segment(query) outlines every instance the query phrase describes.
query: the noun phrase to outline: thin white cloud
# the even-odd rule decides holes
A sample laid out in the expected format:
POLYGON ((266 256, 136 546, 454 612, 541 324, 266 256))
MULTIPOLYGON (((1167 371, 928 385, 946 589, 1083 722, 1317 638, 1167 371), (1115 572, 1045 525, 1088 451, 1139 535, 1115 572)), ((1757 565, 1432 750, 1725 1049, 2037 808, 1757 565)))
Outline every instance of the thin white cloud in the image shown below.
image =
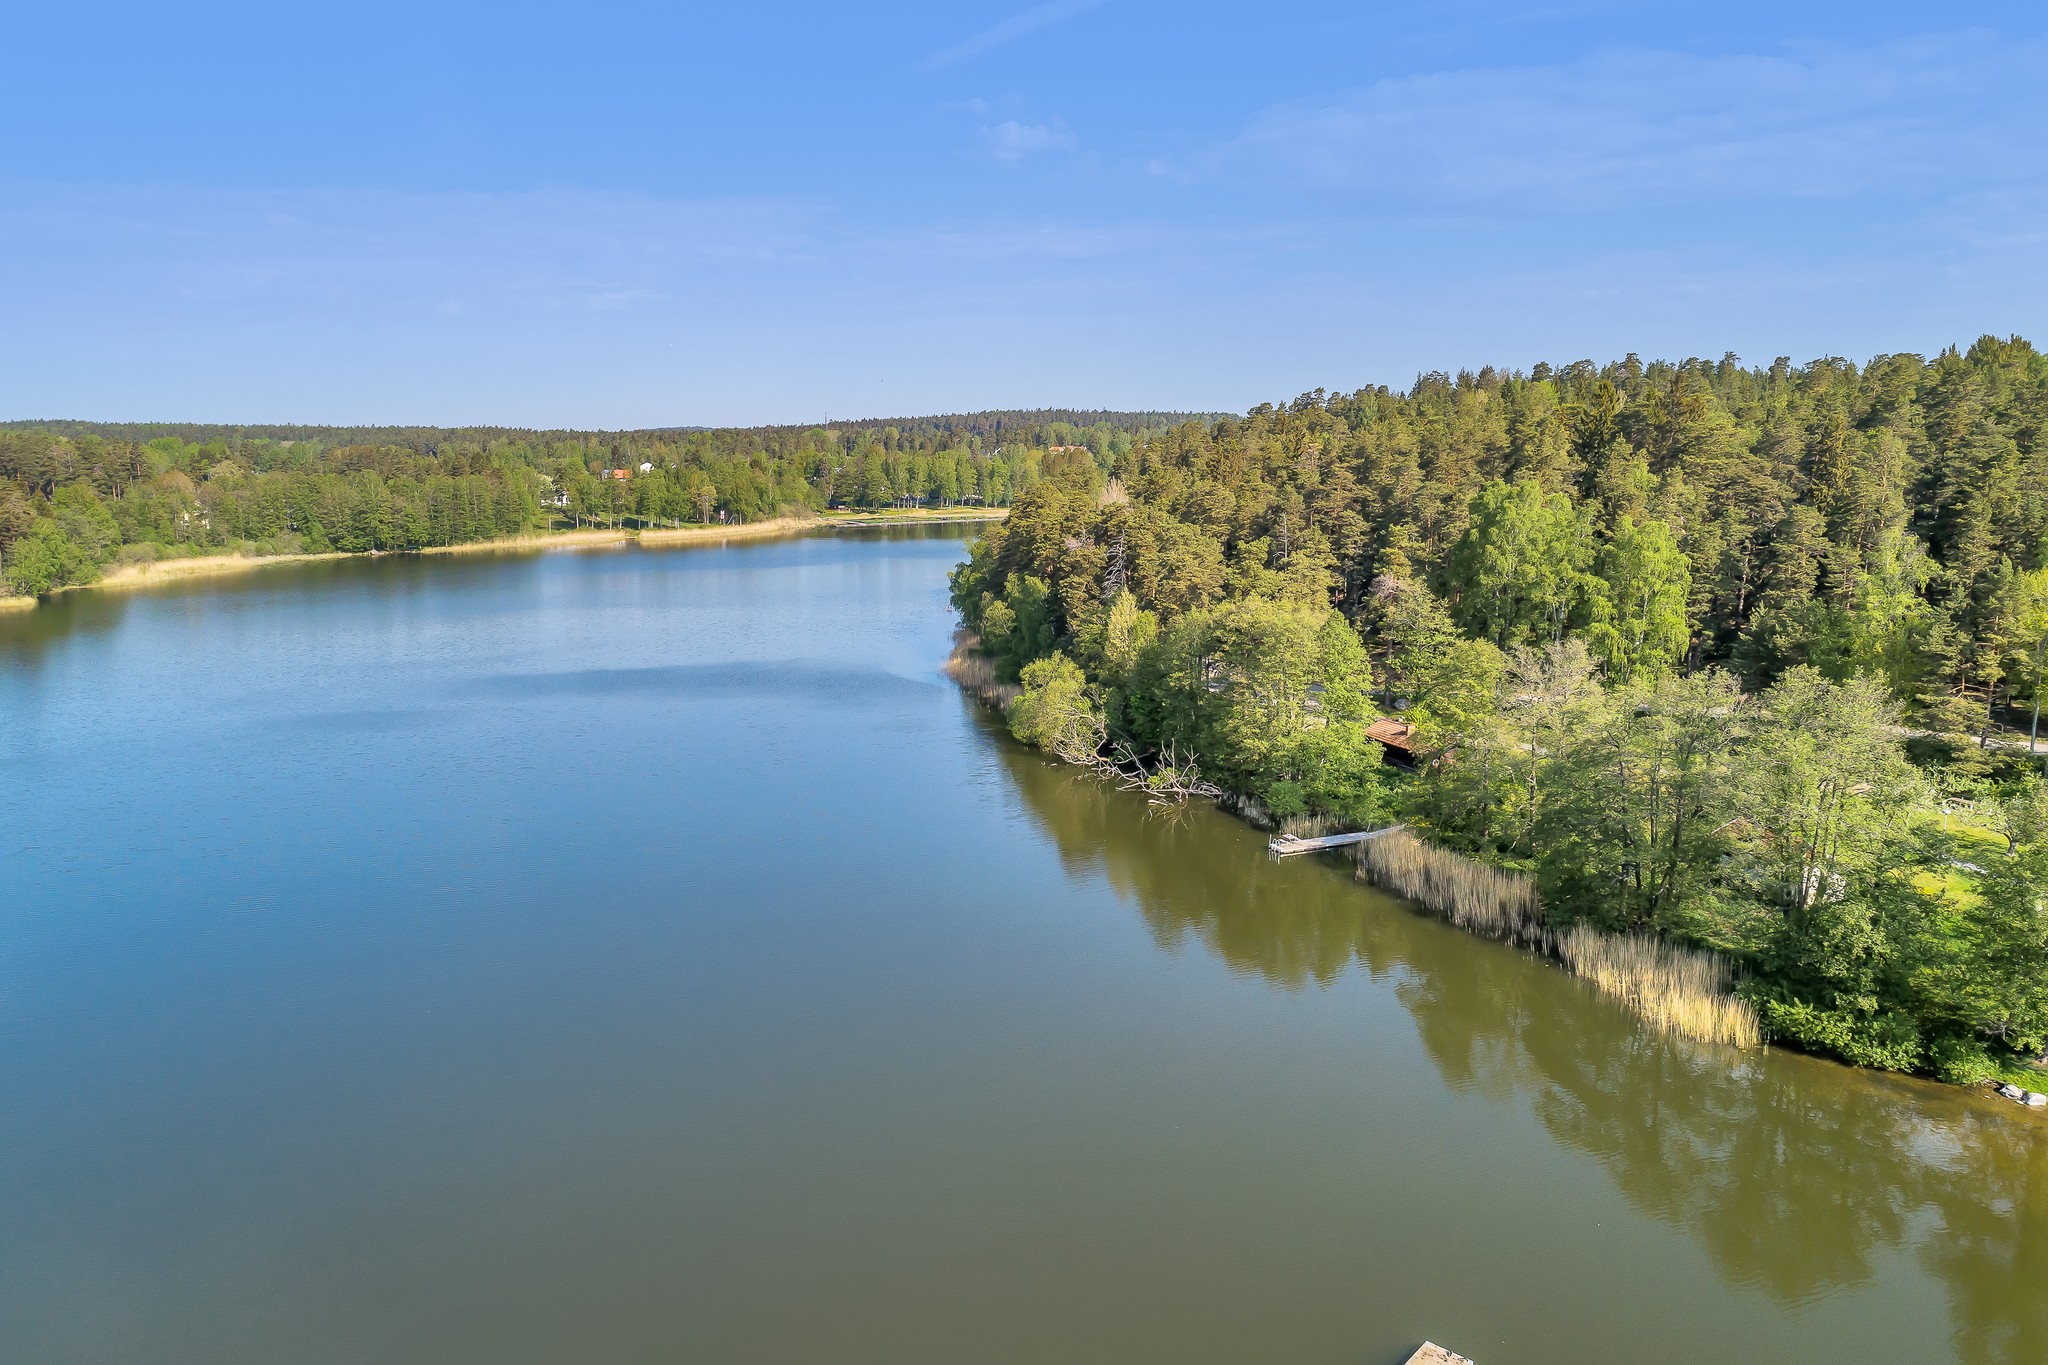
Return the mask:
POLYGON ((1014 120, 1007 120, 992 127, 982 128, 981 133, 993 155, 1006 162, 1014 162, 1034 152, 1070 149, 1076 144, 1073 135, 1060 124, 1027 124, 1014 120))
POLYGON ((980 262, 1046 260, 1065 262, 1123 259, 1139 253, 1154 253, 1169 246, 1187 247, 1189 239, 1185 232, 1142 223, 1113 226, 1049 223, 1022 228, 1007 222, 999 224, 943 224, 876 239, 864 249, 901 259, 923 261, 942 259, 980 262))
POLYGON ((797 200, 731 198, 681 201, 633 193, 557 188, 515 193, 416 193, 371 189, 225 190, 190 187, 77 186, 11 181, 0 187, 0 289, 19 284, 13 262, 91 257, 117 262, 132 296, 225 304, 445 311, 451 298, 465 309, 495 305, 614 309, 637 307, 736 269, 806 267, 818 257, 823 209, 797 200))
POLYGON ((926 72, 933 72, 965 60, 1042 28, 1078 15, 1099 5, 1104 0, 1053 0, 1016 14, 983 31, 928 58, 920 68, 926 72))
POLYGON ((1665 51, 1616 50, 1553 66, 1452 71, 1387 80, 1345 94, 1275 106, 1256 115, 1236 138, 1189 163, 1206 174, 1269 179, 1365 201, 1383 210, 1433 213, 1490 207, 1546 211, 1588 211, 1746 198, 1827 198, 1866 192, 1914 192, 1979 181, 2026 181, 2048 171, 2048 131, 2023 115, 2048 56, 2048 47, 1972 32, 1855 49, 1832 49, 1795 56, 1699 56, 1665 51))

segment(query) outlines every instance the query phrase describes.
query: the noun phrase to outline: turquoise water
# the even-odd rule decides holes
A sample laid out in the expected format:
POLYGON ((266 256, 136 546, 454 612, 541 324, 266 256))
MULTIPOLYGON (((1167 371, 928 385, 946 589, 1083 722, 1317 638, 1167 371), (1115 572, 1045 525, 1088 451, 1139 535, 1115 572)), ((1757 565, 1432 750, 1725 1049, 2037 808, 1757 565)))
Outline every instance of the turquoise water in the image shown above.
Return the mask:
POLYGON ((1489 1365, 1597 1360, 2048 1360, 2048 1147, 2041 1124, 1985 1100, 1788 1056, 1688 1048, 1654 1038, 1548 966, 1456 933, 1354 885, 1338 862, 1267 862, 1255 832, 1201 808, 1172 819, 1018 749, 938 676, 951 628, 943 578, 965 545, 939 528, 704 548, 311 564, 153 594, 78 593, 0 623, 0 1358, 11 1362, 1398 1361, 1426 1335, 1489 1365))

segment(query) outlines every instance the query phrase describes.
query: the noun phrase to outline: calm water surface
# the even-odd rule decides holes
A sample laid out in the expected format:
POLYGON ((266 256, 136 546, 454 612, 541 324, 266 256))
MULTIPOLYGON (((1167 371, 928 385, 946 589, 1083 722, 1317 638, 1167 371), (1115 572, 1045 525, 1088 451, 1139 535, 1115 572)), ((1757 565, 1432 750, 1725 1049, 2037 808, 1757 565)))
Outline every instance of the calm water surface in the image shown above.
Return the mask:
POLYGON ((79 594, 0 624, 0 1360, 11 1362, 1350 1362, 1391 1363, 1427 1335, 1492 1365, 1644 1360, 2048 1361, 2048 1129, 2007 1107, 1776 1053, 1746 1056, 1656 1041, 1552 968, 1453 932, 1354 885, 1337 863, 1265 861, 1259 835, 1209 810, 1169 819, 1018 749, 937 676, 950 630, 943 579, 964 545, 938 530, 703 549, 314 565, 156 595, 79 594))

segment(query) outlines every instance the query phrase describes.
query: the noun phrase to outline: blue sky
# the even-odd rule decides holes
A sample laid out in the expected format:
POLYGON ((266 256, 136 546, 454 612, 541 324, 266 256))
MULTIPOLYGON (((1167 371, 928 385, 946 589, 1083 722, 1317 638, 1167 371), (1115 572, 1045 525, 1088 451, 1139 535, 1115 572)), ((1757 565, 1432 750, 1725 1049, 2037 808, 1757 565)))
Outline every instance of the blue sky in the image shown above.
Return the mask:
POLYGON ((1311 388, 1408 383, 1419 371, 1620 356, 1869 354, 1966 343, 1982 332, 2048 333, 2048 7, 1860 4, 1219 4, 1118 0, 882 5, 111 5, 75 0, 0 15, 0 417, 625 426, 783 421, 1036 405, 1237 409, 1311 388))

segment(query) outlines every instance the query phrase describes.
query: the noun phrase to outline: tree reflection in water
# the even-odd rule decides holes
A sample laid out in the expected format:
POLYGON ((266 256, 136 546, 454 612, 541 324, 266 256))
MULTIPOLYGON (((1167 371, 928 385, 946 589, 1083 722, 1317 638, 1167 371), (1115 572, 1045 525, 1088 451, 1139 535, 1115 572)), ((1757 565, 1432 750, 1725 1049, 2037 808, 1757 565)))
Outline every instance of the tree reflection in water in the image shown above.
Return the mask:
POLYGON ((1959 1358, 2015 1364, 2048 1360, 2048 1133, 2037 1119, 1940 1086, 1867 1073, 1781 1052, 1744 1053, 1655 1036, 1554 967, 1517 951, 1464 936, 1306 859, 1277 863, 1260 856, 1259 837, 1208 807, 1157 818, 1132 796, 1001 741, 1008 773, 1071 875, 1101 874, 1141 912, 1162 947, 1196 939, 1233 968, 1290 991, 1328 984, 1355 969, 1392 983, 1437 1070, 1450 1086, 1525 1103, 1563 1146, 1596 1157, 1635 1209, 1696 1235, 1726 1281, 1761 1288, 1782 1304, 1798 1306, 1870 1280, 1876 1250, 1908 1245, 1946 1286, 1959 1358))

